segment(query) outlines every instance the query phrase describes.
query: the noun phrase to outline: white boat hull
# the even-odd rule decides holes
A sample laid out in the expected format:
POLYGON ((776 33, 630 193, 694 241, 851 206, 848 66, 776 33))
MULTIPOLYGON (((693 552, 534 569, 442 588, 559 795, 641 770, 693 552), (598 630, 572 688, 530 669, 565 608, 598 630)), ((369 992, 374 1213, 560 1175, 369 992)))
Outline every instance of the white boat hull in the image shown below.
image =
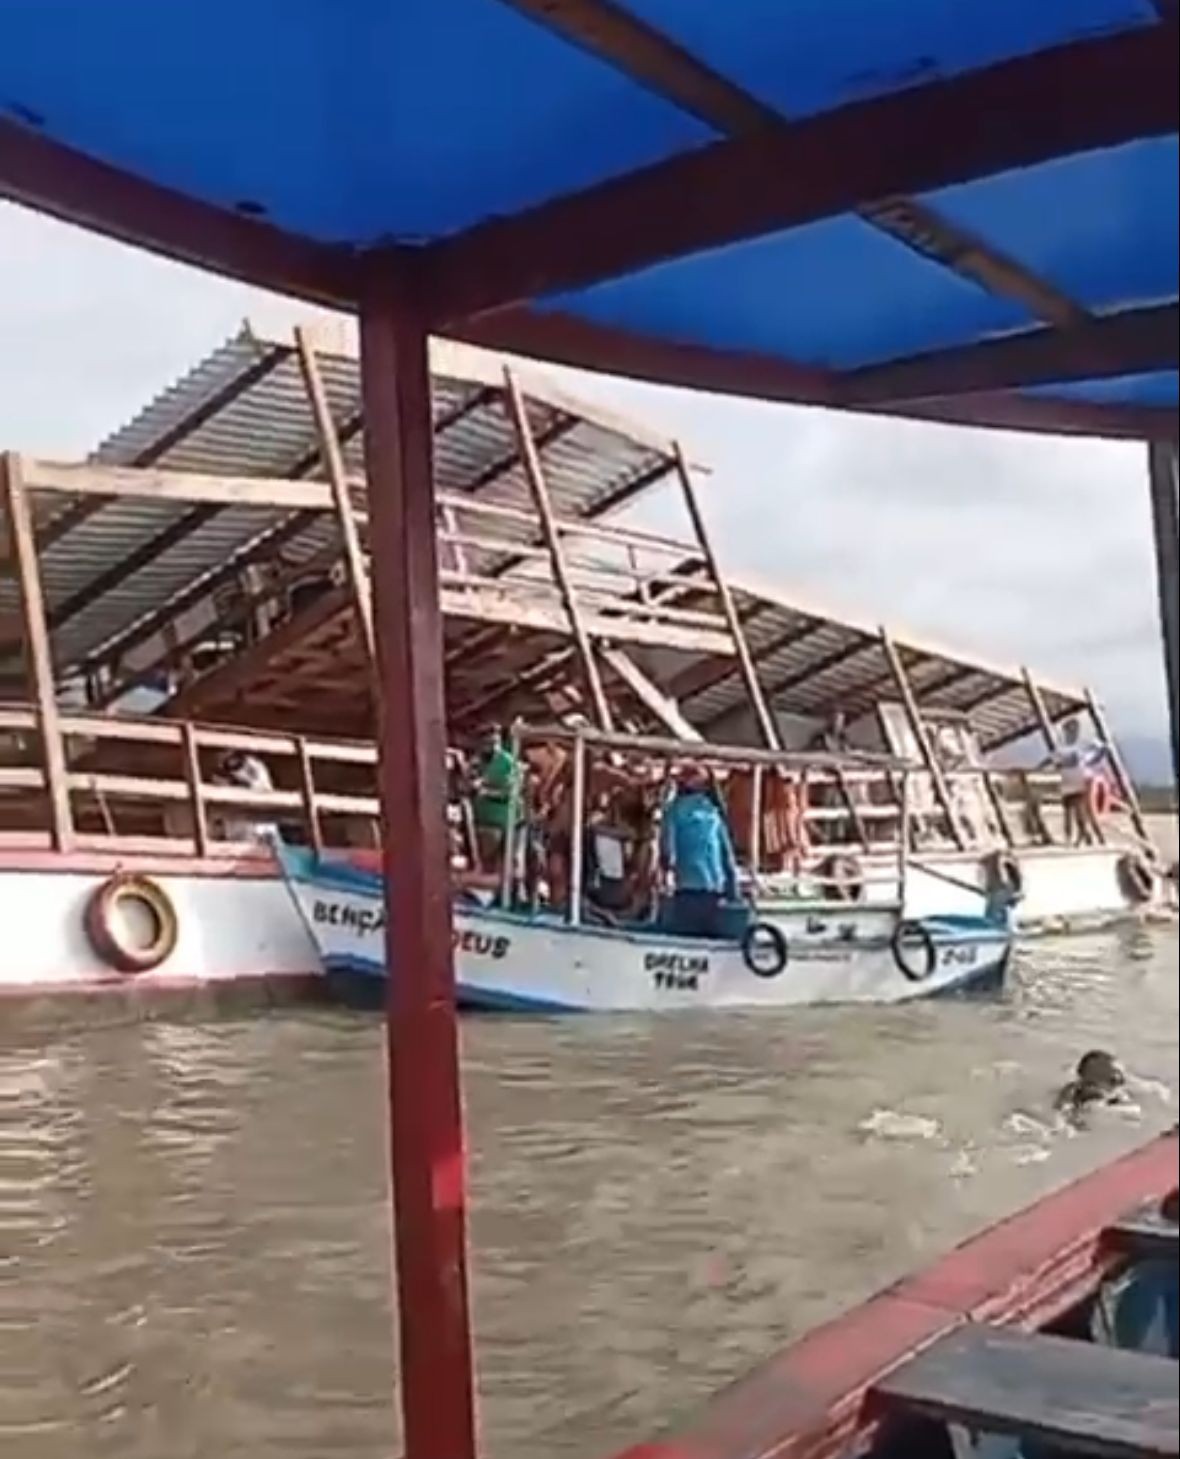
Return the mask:
MULTIPOLYGON (((459 904, 453 911, 453 932, 459 1000, 466 1007, 555 1013, 791 1006, 832 1003, 895 1003, 1002 981, 1011 946, 1008 929, 978 917, 925 920, 921 948, 909 953, 910 975, 903 971, 893 943, 898 917, 887 908, 790 905, 760 910, 760 920, 779 929, 786 945, 786 964, 773 975, 752 970, 738 941, 685 938, 660 930, 571 926, 548 914, 528 915, 459 904)), ((385 978, 385 921, 378 878, 340 863, 317 863, 313 857, 285 852, 284 857, 292 893, 329 974, 356 990, 379 989, 385 978)))

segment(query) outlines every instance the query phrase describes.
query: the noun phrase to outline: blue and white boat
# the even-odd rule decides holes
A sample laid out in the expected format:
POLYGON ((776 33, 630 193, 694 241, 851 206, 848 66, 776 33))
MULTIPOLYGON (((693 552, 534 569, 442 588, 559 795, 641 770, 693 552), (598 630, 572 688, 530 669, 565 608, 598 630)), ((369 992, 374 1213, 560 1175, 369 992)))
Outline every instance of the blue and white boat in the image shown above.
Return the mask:
MULTIPOLYGON (((892 893, 879 899, 859 888, 860 900, 840 899, 838 889, 803 880, 789 889, 745 876, 744 901, 724 909, 720 936, 683 936, 668 926, 658 897, 646 917, 602 918, 583 891, 582 854, 574 850, 570 891, 559 908, 524 898, 507 868, 520 866, 521 826, 515 824, 506 834, 499 892, 457 896, 452 909, 458 1001, 468 1008, 552 1013, 674 1010, 852 1003, 891 1003, 1001 984, 1013 942, 1008 918, 981 905, 977 914, 909 919, 905 914, 906 855, 898 853, 892 893)), ((288 885, 332 982, 352 999, 379 1002, 387 972, 383 885, 379 873, 346 858, 281 847, 278 853, 288 885)), ((546 736, 565 733, 570 752, 575 849, 584 844, 586 757, 591 748, 629 748, 687 758, 687 747, 581 731, 545 731, 546 736)), ((765 771, 788 759, 770 752, 692 747, 694 759, 755 761, 765 771)))

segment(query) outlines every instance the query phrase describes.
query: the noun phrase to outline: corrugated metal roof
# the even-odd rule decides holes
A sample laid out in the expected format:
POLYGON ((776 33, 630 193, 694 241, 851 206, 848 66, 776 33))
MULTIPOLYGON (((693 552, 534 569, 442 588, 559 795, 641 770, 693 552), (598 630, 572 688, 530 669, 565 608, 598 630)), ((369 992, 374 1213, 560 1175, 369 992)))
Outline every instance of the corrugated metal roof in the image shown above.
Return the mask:
MULTIPOLYGON (((854 717, 898 696, 895 681, 880 627, 833 616, 816 606, 794 604, 773 586, 738 584, 734 595, 764 694, 777 712, 823 718, 839 710, 854 717)), ((1038 729, 1038 721, 1024 682, 1022 669, 992 665, 904 635, 890 634, 917 698, 926 710, 969 714, 985 747, 1010 742, 1038 729)), ((723 737, 727 726, 749 711, 748 695, 738 667, 716 659, 717 672, 706 685, 684 696, 680 706, 694 723, 723 737)), ((1051 716, 1061 717, 1085 708, 1085 691, 1037 680, 1051 716)), ((695 678, 692 666, 684 674, 695 678)))
MULTIPOLYGON (((43 576, 58 670, 66 675, 149 614, 245 549, 283 519, 271 508, 222 507, 210 512, 175 503, 126 498, 77 500, 55 497, 37 503, 43 576), (188 516, 199 526, 179 536, 188 516), (120 564, 136 565, 120 580, 120 564), (88 589, 103 589, 88 603, 88 589)), ((294 343, 265 337, 247 324, 97 447, 91 458, 98 463, 240 477, 319 476, 315 428, 294 343)), ((555 512, 566 518, 598 517, 673 468, 672 443, 563 394, 525 373, 520 380, 555 512)), ((443 345, 433 375, 436 479, 441 490, 531 512, 531 498, 504 398, 503 363, 481 351, 443 345)), ((318 362, 351 472, 364 472, 358 356, 344 332, 316 335, 318 362)), ((287 561, 306 561, 322 549, 336 529, 327 516, 285 544, 287 561)), ((16 608, 14 583, 0 578, 0 611, 16 608)), ((526 525, 502 524, 498 536, 528 540, 526 525)), ((484 572, 496 564, 495 554, 475 553, 472 566, 484 572)), ((459 530, 479 530, 460 515, 459 530)))
MULTIPOLYGON (((42 574, 58 671, 65 677, 167 607, 195 600, 218 573, 276 530, 283 531, 282 559, 302 567, 331 548, 339 534, 329 512, 294 518, 286 509, 247 505, 215 506, 129 497, 72 499, 34 497, 41 545, 42 574)), ((316 473, 315 433, 295 346, 244 327, 97 448, 94 460, 113 466, 151 466, 209 476, 272 477, 316 473)), ((776 587, 744 582, 734 591, 764 694, 779 712, 812 716, 865 712, 896 693, 880 629, 817 606, 790 602, 776 587)), ((571 399, 544 378, 527 374, 521 383, 555 512, 566 520, 593 518, 624 502, 674 466, 673 443, 571 399)), ((484 352, 444 345, 434 361, 435 464, 439 490, 535 514, 504 399, 503 363, 484 352)), ((931 708, 970 713, 986 744, 1000 744, 1037 728, 1036 716, 1018 670, 992 667, 902 635, 895 641, 920 701, 931 708)), ((647 671, 700 727, 721 736, 748 709, 746 690, 735 661, 713 653, 648 649, 635 650, 647 671)), ((346 336, 315 339, 324 382, 352 472, 363 474, 357 356, 346 336)), ((683 607, 709 606, 698 551, 685 546, 683 607)), ((1073 689, 1041 685, 1051 713, 1060 716, 1084 706, 1084 695, 1073 689)), ((473 572, 508 566, 508 553, 472 548, 467 553, 473 572)), ((496 520, 496 538, 525 541, 533 534, 529 524, 496 520)), ((0 577, 0 615, 17 608, 13 579, 0 577)), ((485 516, 459 511, 459 530, 481 534, 488 528, 485 516)), ((521 629, 513 627, 515 668, 529 660, 521 629)), ((551 630, 536 635, 537 656, 554 648, 551 630)), ((551 578, 547 564, 529 563, 527 575, 551 578)))

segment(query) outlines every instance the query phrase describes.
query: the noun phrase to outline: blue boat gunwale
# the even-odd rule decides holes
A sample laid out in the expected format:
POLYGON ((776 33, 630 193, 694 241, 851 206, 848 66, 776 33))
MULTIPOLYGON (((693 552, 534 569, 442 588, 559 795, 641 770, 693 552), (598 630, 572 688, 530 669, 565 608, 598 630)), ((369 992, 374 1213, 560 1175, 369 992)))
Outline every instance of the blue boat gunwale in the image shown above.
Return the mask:
MULTIPOLYGON (((473 919, 495 925, 577 933, 583 937, 632 942, 658 941, 661 946, 687 951, 722 951, 734 948, 740 938, 685 937, 652 924, 628 923, 611 928, 584 921, 572 926, 562 915, 543 910, 528 912, 453 899, 452 908, 473 919)), ((286 878, 312 888, 319 886, 385 899, 382 875, 353 866, 346 861, 321 858, 303 848, 283 848, 276 855, 286 878)), ((939 947, 974 944, 1011 934, 1005 925, 983 915, 944 913, 912 920, 932 935, 939 947)), ((854 910, 888 914, 892 907, 801 899, 789 903, 791 914, 832 916, 854 910)), ((858 947, 873 950, 890 946, 891 937, 858 938, 858 947)))

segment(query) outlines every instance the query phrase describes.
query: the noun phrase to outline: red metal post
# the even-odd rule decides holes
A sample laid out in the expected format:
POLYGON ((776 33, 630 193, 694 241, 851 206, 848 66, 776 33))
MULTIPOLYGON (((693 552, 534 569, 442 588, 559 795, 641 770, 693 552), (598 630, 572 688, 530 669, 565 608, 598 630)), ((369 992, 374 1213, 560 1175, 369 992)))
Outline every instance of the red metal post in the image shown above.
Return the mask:
POLYGON ((456 1020, 445 802, 446 743, 442 643, 432 469, 432 429, 426 332, 415 307, 374 271, 361 298, 361 354, 380 710, 380 790, 383 816, 389 980, 388 1037, 391 1142, 401 1355, 401 1395, 407 1459, 474 1459, 476 1449, 466 1250, 465 1154, 456 1020))
POLYGON ((1178 520, 1177 454, 1175 444, 1170 442, 1152 442, 1149 456, 1151 494, 1161 627, 1164 650, 1174 781, 1174 787, 1180 790, 1180 550, 1178 546, 1178 520))

